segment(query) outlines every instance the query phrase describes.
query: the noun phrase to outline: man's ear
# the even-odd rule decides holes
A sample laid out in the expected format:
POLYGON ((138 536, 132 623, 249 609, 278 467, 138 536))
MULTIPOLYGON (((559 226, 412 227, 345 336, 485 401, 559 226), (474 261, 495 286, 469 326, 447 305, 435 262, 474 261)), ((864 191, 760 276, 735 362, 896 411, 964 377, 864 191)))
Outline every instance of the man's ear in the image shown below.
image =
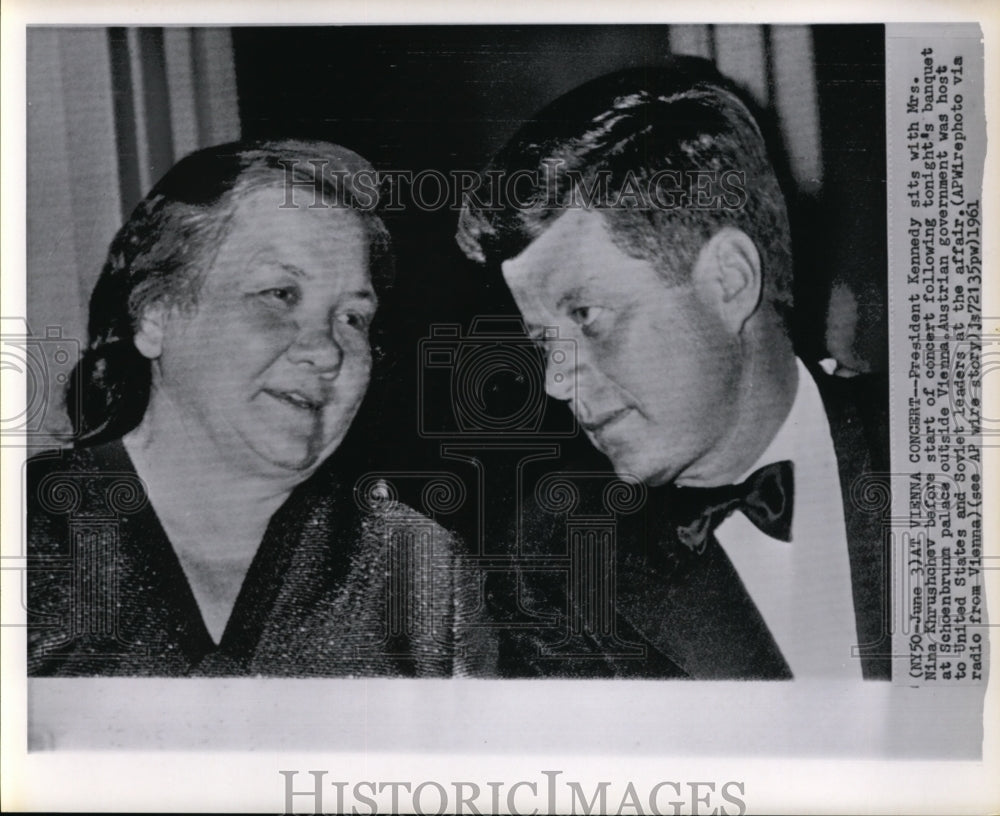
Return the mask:
POLYGON ((162 352, 163 344, 167 322, 169 318, 169 310, 163 302, 155 302, 146 307, 139 321, 135 332, 134 343, 138 351, 145 357, 151 360, 159 358, 162 352))
POLYGON ((746 322, 756 311, 762 295, 762 274, 760 256, 755 244, 747 234, 738 228, 726 226, 715 233, 701 249, 692 274, 692 282, 701 297, 707 301, 718 313, 727 327, 737 334, 746 322))

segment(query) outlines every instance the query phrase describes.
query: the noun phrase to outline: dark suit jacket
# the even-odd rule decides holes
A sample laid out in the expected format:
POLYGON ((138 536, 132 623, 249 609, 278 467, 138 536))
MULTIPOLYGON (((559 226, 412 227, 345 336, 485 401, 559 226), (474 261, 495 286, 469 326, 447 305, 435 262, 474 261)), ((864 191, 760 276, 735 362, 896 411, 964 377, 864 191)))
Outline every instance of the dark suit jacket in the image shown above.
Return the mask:
POLYGON ((182 568, 150 504, 122 443, 114 443, 31 460, 27 472, 28 552, 28 672, 34 676, 99 675, 187 676, 275 675, 296 676, 446 676, 454 674, 494 675, 495 644, 477 616, 477 592, 451 537, 429 519, 400 504, 360 505, 350 487, 323 470, 297 489, 273 517, 244 582, 221 642, 217 646, 208 634, 182 568))
MULTIPOLYGON (((609 516, 605 491, 611 479, 575 478, 594 466, 594 462, 566 470, 567 481, 578 484, 579 501, 570 513, 543 508, 533 495, 525 497, 525 512, 509 539, 523 541, 522 553, 512 553, 518 568, 509 572, 497 571, 487 576, 488 602, 500 627, 500 671, 503 676, 632 677, 687 677, 705 679, 789 679, 791 672, 727 558, 705 558, 664 548, 660 540, 662 522, 651 502, 637 512, 609 516), (603 573, 595 579, 593 557, 579 554, 605 546, 603 573), (600 545, 601 528, 614 527, 614 540, 600 545), (585 537, 588 523, 594 530, 590 544, 585 537), (588 557, 592 574, 584 574, 588 557), (573 552, 578 560, 566 565, 573 552)), ((821 391, 836 448, 844 506, 860 658, 865 679, 890 678, 890 641, 886 625, 890 585, 889 556, 882 518, 888 511, 887 389, 884 381, 869 377, 840 379, 813 372, 821 391)))

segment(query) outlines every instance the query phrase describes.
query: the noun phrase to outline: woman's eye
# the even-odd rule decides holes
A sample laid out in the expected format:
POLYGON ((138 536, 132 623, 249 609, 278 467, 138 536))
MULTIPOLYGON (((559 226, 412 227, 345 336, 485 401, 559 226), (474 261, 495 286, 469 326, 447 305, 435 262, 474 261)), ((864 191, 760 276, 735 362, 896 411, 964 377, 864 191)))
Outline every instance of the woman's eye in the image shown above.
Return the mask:
POLYGON ((583 327, 590 326, 604 311, 603 307, 589 306, 584 306, 580 307, 576 307, 570 310, 570 317, 574 322, 583 327))

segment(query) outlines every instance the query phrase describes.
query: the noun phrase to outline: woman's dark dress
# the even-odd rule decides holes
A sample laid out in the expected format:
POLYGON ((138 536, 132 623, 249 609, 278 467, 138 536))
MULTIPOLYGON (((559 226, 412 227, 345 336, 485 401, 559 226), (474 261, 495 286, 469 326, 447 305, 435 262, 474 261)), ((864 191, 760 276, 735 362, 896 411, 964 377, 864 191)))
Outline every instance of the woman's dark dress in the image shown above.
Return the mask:
POLYGON ((184 572, 156 516, 123 444, 119 442, 34 458, 28 463, 28 673, 33 676, 106 675, 131 676, 414 676, 487 675, 495 673, 495 647, 490 631, 477 616, 479 580, 460 557, 450 535, 428 518, 377 493, 370 501, 322 471, 297 489, 273 517, 247 575, 219 645, 210 638, 184 572))

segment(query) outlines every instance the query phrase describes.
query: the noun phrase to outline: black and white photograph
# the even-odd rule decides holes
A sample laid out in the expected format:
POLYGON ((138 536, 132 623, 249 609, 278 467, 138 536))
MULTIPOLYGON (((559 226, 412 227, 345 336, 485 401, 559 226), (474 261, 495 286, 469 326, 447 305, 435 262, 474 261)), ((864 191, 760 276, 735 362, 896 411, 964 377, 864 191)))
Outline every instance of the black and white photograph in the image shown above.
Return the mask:
POLYGON ((782 29, 654 27, 465 27, 28 30, 29 127, 66 143, 66 167, 84 158, 46 120, 54 108, 52 74, 70 54, 106 77, 110 109, 78 96, 79 128, 93 133, 88 117, 106 117, 110 201, 94 200, 90 178, 66 214, 31 205, 48 180, 29 185, 29 323, 62 326, 85 315, 80 359, 62 371, 72 450, 35 456, 27 465, 29 675, 337 675, 785 679, 808 675, 889 679, 889 563, 877 516, 851 503, 852 485, 887 473, 883 27, 877 25, 782 29), (98 271, 74 257, 61 277, 52 266, 52 218, 70 216, 72 229, 117 198, 123 220, 98 271), (216 76, 200 66, 229 68, 228 141, 185 148, 172 135, 182 125, 211 142, 216 76), (331 109, 316 102, 365 56, 368 68, 331 109), (796 268, 791 219, 801 213, 803 251, 796 268), (186 98, 170 82, 184 68, 192 81, 186 98))
MULTIPOLYGON (((227 806, 288 812, 528 812, 737 813, 805 807, 802 794, 756 793, 732 759, 965 762, 966 790, 949 801, 894 798, 887 780, 881 806, 983 813, 1000 792, 982 780, 988 756, 990 552, 990 458, 999 429, 985 406, 997 353, 983 261, 992 192, 984 178, 988 89, 981 23, 842 21, 601 22, 338 17, 334 6, 313 19, 34 20, 17 26, 23 107, 4 103, 5 119, 23 117, 19 155, 4 154, 4 689, 16 684, 21 711, 5 705, 4 729, 30 765, 90 750, 131 763, 131 752, 250 752, 269 799, 234 797, 227 806), (367 755, 465 756, 450 770, 368 768, 367 755), (544 757, 493 776, 467 761, 475 755, 544 757), (641 763, 589 778, 560 755, 641 763)), ((15 801, 69 809, 74 798, 28 788, 15 801)), ((838 807, 861 813, 865 796, 855 791, 838 807)), ((116 807, 90 792, 87 806, 116 807)))

